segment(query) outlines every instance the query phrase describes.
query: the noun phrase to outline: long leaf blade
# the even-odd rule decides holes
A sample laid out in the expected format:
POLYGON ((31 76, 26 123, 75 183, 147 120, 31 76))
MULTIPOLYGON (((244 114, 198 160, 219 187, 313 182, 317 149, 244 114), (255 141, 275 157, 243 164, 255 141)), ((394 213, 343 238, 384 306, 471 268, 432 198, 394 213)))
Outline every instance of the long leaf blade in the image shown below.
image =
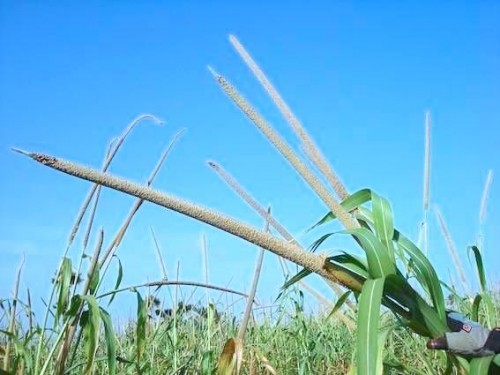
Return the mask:
POLYGON ((146 344, 146 332, 147 312, 147 308, 145 303, 143 299, 138 291, 136 291, 137 299, 137 312, 136 335, 136 347, 137 363, 139 363, 141 358, 144 353, 146 344))
POLYGON ((344 233, 348 233, 355 237, 359 241, 360 245, 366 253, 369 268, 368 270, 372 278, 376 278, 385 277, 396 272, 395 264, 390 257, 386 248, 376 236, 369 230, 365 228, 358 228, 344 231, 344 233))
POLYGON ((373 192, 372 193, 372 208, 374 223, 374 228, 377 235, 380 240, 386 247, 393 262, 395 261, 394 254, 393 244, 394 228, 393 215, 391 207, 389 202, 384 198, 373 192))
POLYGON ((368 279, 363 286, 359 301, 358 323, 357 344, 357 361, 358 365, 357 370, 358 375, 372 375, 376 373, 378 358, 378 341, 379 323, 380 309, 384 286, 384 278, 368 279))
POLYGON ((108 312, 102 308, 100 308, 100 314, 104 327, 104 331, 107 350, 107 355, 108 373, 111 375, 116 375, 116 343, 111 318, 108 312))
POLYGON ((88 308, 87 313, 86 319, 83 320, 84 326, 84 334, 86 339, 87 359, 87 363, 85 369, 85 373, 88 374, 93 373, 93 370, 95 362, 95 356, 97 351, 99 338, 100 328, 100 309, 97 302, 96 298, 92 295, 80 296, 86 303, 88 308))
MULTIPOLYGON (((118 262, 118 270, 117 279, 115 283, 114 290, 118 290, 121 284, 121 283, 123 276, 123 269, 122 264, 119 258, 115 255, 114 256, 118 262)), ((108 301, 108 306, 111 304, 114 299, 116 295, 116 293, 113 293, 110 298, 109 303, 108 301)))
POLYGON ((434 268, 427 257, 423 253, 416 245, 398 231, 395 231, 395 241, 409 256, 413 263, 413 265, 416 271, 416 277, 419 282, 429 293, 433 303, 433 305, 442 321, 446 323, 445 301, 440 281, 434 268))
POLYGON ((489 357, 475 358, 470 362, 470 370, 469 374, 472 375, 488 375, 490 366, 493 359, 493 356, 487 356, 489 357))
POLYGON ((476 246, 469 246, 468 250, 473 252, 475 257, 476 265, 476 269, 478 276, 480 286, 483 293, 487 290, 487 286, 485 272, 481 253, 478 247, 476 246))
MULTIPOLYGON (((356 192, 349 196, 341 202, 341 206, 347 211, 350 212, 367 202, 371 199, 371 189, 363 189, 356 192)), ((310 231, 315 228, 331 221, 336 218, 335 213, 329 212, 315 224, 306 231, 310 231)))

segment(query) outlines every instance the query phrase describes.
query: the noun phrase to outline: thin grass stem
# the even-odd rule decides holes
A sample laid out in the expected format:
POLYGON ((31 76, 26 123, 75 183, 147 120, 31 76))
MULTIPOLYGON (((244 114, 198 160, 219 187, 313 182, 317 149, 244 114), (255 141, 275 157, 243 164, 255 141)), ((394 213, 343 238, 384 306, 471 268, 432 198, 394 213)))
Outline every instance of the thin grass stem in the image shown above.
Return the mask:
POLYGON ((168 277, 165 264, 162 256, 160 247, 158 242, 154 231, 152 227, 150 229, 153 239, 158 260, 163 277, 164 280, 168 280, 168 277))
MULTIPOLYGON (((152 120, 155 124, 159 125, 163 124, 163 121, 152 115, 148 114, 143 114, 134 119, 127 127, 122 134, 114 143, 114 146, 111 152, 108 153, 108 156, 104 162, 102 169, 103 172, 107 171, 111 163, 114 158, 129 134, 141 121, 148 119, 152 120)), ((70 247, 78 230, 79 226, 88 207, 99 185, 93 185, 88 193, 86 198, 83 203, 73 227, 70 233, 70 236, 68 242, 68 247, 70 247)))
MULTIPOLYGON (((259 247, 258 255, 255 267, 254 275, 252 283, 242 321, 240 325, 238 333, 237 338, 243 343, 244 338, 251 314, 254 301, 256 294, 261 271, 263 262, 265 249, 259 247)), ((269 220, 265 219, 264 231, 267 232, 269 231, 269 220)), ((267 211, 268 215, 272 214, 270 206, 267 211)))
POLYGON ((425 255, 428 256, 429 244, 428 216, 430 201, 430 181, 431 159, 431 122, 430 113, 428 110, 425 115, 425 140, 424 161, 423 184, 423 218, 421 230, 422 230, 422 241, 421 245, 425 255))
POLYGON ((458 256, 457 250, 455 245, 449 232, 443 217, 438 207, 435 205, 435 213, 440 224, 441 229, 444 237, 446 241, 449 251, 454 263, 461 282, 463 288, 466 293, 470 294, 470 291, 468 287, 467 280, 462 264, 458 256))
MULTIPOLYGON (((17 307, 19 293, 19 289, 22 271, 25 261, 24 255, 23 257, 17 271, 15 284, 13 292, 13 298, 10 310, 9 317, 8 332, 15 336, 15 330, 17 307)), ((9 371, 10 361, 11 339, 9 339, 6 346, 4 356, 4 361, 3 368, 5 371, 9 371)))
MULTIPOLYGON (((56 369, 56 374, 63 374, 68 354, 76 332, 77 327, 83 308, 83 304, 81 304, 74 316, 70 316, 68 320, 72 322, 67 328, 67 334, 64 336, 63 343, 60 349, 57 360, 56 369)), ((94 278, 96 272, 100 253, 102 248, 104 237, 104 232, 100 228, 97 242, 91 261, 86 279, 81 294, 84 296, 89 293, 91 284, 94 278)))
MULTIPOLYGON (((108 247, 100 263, 101 269, 105 263, 112 258, 121 242, 135 215, 144 202, 143 200, 137 199, 132 207, 113 240, 108 247)), ((164 163, 167 157, 186 129, 182 129, 176 133, 160 157, 156 165, 148 179, 146 185, 150 187, 164 163)), ((107 266, 104 271, 104 275, 107 270, 107 266)))
POLYGON ((489 169, 482 195, 479 213, 479 229, 476 243, 478 248, 484 253, 484 247, 483 249, 484 241, 484 224, 486 220, 487 205, 489 194, 493 180, 493 170, 489 169))

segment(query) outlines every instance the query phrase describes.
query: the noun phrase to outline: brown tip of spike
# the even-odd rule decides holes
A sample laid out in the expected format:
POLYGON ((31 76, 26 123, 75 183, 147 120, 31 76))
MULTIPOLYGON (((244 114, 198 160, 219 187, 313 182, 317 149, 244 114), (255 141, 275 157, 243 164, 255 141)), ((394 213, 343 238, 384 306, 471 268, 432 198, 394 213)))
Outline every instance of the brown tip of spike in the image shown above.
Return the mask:
POLYGON ((30 156, 36 161, 40 163, 45 165, 50 166, 56 163, 57 163, 57 158, 50 156, 42 154, 35 153, 30 156))

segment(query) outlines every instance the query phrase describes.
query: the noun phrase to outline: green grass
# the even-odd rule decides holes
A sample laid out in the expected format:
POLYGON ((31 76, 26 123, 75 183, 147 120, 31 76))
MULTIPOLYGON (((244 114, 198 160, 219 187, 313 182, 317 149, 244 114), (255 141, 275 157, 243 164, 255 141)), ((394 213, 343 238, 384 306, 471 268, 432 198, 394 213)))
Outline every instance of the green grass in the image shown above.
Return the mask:
MULTIPOLYGON (((297 289, 292 289, 278 301, 279 308, 256 311, 256 321, 249 326, 246 333, 244 359, 242 374, 267 373, 271 368, 282 374, 346 374, 350 369, 356 344, 356 331, 352 331, 339 320, 324 314, 305 314, 302 305, 302 293, 297 289)), ((148 312, 142 332, 135 320, 131 321, 116 334, 116 371, 120 373, 167 374, 213 374, 216 367, 218 358, 226 339, 237 335, 239 319, 230 313, 222 312, 211 315, 199 306, 180 306, 176 316, 160 317, 154 313, 154 307, 148 312), (143 346, 139 360, 138 346, 143 346), (144 334, 144 340, 137 339, 144 334)), ((401 373, 428 374, 444 373, 445 367, 444 354, 425 350, 425 340, 401 326, 388 314, 383 314, 381 327, 391 329, 384 347, 384 357, 388 373, 401 373)), ((30 331, 19 326, 16 339, 21 341, 20 346, 16 346, 11 354, 11 372, 17 367, 18 373, 34 373, 33 365, 36 351, 36 340, 29 339, 30 331)), ((92 366, 94 373, 109 373, 108 348, 106 334, 100 331, 92 366)), ((86 345, 76 345, 64 372, 75 374, 83 373, 88 363, 89 356, 86 345)), ((47 339, 43 346, 40 361, 48 359, 52 339, 47 339)), ((460 310, 470 311, 472 306, 461 300, 460 310)), ((48 373, 53 373, 55 369, 55 360, 48 369, 48 373)), ((8 314, 4 314, 0 325, 5 325, 8 314)))
MULTIPOLYGON (((258 373, 265 373, 266 357, 270 366, 281 373, 318 374, 347 373, 355 346, 355 332, 351 332, 345 325, 335 318, 329 318, 325 315, 305 315, 300 304, 300 294, 294 290, 279 302, 280 307, 273 312, 263 313, 256 322, 248 327, 246 334, 243 374, 251 373, 252 368, 258 373)), ((182 373, 193 374, 197 373, 212 374, 226 338, 235 336, 238 329, 236 317, 223 312, 217 318, 194 312, 179 311, 176 320, 172 317, 147 319, 142 333, 135 321, 131 321, 121 332, 116 334, 116 355, 119 360, 116 364, 116 370, 121 373, 182 373), (141 356, 138 360, 137 347, 143 345, 141 356), (142 342, 137 339, 142 334, 145 338, 142 342)), ((385 355, 395 366, 399 363, 411 363, 415 369, 424 368, 433 362, 432 369, 441 366, 437 353, 423 352, 424 342, 403 329, 396 329, 391 336, 385 355), (423 357, 414 356, 415 352, 422 353, 423 357)), ((36 350, 36 340, 29 340, 29 332, 20 330, 16 333, 19 340, 27 339, 27 344, 23 344, 21 351, 14 349, 10 362, 13 367, 24 368, 24 373, 34 373, 33 363, 36 350)), ((106 335, 101 331, 93 361, 93 370, 97 373, 109 373, 106 335)), ((76 374, 82 373, 87 366, 89 355, 85 345, 79 345, 67 366, 66 371, 76 374)), ((52 339, 48 339, 43 346, 40 361, 44 361, 48 357, 52 339)), ((48 373, 53 373, 55 363, 49 367, 48 373)))

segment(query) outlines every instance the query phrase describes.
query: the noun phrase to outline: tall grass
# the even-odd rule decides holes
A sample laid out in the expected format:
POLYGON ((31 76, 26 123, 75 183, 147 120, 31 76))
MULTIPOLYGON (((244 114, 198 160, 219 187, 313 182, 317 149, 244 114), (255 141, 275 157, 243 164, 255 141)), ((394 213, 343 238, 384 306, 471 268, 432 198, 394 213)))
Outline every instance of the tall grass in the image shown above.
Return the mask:
MULTIPOLYGON (((440 337, 447 331, 443 285, 427 256, 427 239, 424 252, 397 229, 390 202, 371 189, 349 192, 273 85, 235 36, 230 36, 230 41, 275 103, 299 139, 305 155, 299 155, 227 79, 210 68, 216 82, 237 107, 264 135, 325 206, 325 216, 311 226, 310 230, 327 229, 333 221, 338 221, 345 230, 323 234, 306 249, 291 237, 274 218, 226 176, 225 180, 265 219, 265 229, 259 229, 213 210, 152 188, 152 182, 168 152, 164 154, 144 186, 105 172, 119 147, 132 128, 142 117, 136 120, 107 154, 101 171, 48 155, 17 150, 37 162, 94 184, 78 216, 56 275, 44 322, 34 330, 21 331, 10 324, 3 332, 9 345, 3 356, 4 369, 36 374, 105 371, 112 374, 122 370, 132 373, 263 373, 353 373, 370 375, 388 372, 433 373, 437 370, 449 373, 466 372, 484 374, 500 365, 500 355, 468 360, 451 354, 422 352, 422 339, 440 337), (197 285, 239 295, 243 293, 208 284, 207 248, 203 246, 205 283, 165 280, 132 287, 121 287, 123 267, 116 253, 136 212, 145 201, 193 218, 241 238, 300 266, 302 270, 284 283, 277 316, 267 315, 249 325, 250 315, 256 311, 255 293, 263 251, 259 254, 253 286, 246 300, 245 316, 239 324, 233 315, 218 311, 210 300, 199 306, 179 300, 176 287, 171 313, 139 290, 144 287, 172 285, 197 285), (104 230, 98 232, 95 249, 89 261, 86 248, 101 185, 137 197, 136 202, 104 253, 104 230), (339 296, 328 317, 305 315, 299 283, 313 272, 334 286, 339 296), (107 308, 117 294, 129 291, 136 295, 137 307, 136 320, 124 334, 117 334, 107 308), (351 237, 364 254, 361 258, 351 249, 332 255, 315 253, 326 241, 340 236, 351 237), (83 217, 93 199, 94 203, 75 274, 72 259, 67 256, 83 217), (102 281, 112 260, 117 264, 116 281, 112 290, 102 291, 102 281), (75 281, 85 264, 88 270, 81 286, 75 281), (278 229, 278 235, 269 234, 268 225, 278 229), (332 313, 344 318, 333 320, 332 313), (312 163, 320 175, 310 168, 312 163), (11 355, 11 344, 16 350, 11 355)), ((472 317, 490 326, 498 324, 498 304, 487 285, 481 251, 474 245, 470 250, 474 255, 480 290, 469 305, 444 283, 472 317)), ((424 196, 424 216, 429 206, 430 127, 427 115, 424 196)), ((15 308, 10 308, 9 321, 13 319, 15 308)), ((18 300, 17 293, 10 302, 13 307, 18 300)), ((166 280, 166 271, 160 254, 161 266, 166 280)), ((219 171, 215 162, 210 166, 219 171)))

